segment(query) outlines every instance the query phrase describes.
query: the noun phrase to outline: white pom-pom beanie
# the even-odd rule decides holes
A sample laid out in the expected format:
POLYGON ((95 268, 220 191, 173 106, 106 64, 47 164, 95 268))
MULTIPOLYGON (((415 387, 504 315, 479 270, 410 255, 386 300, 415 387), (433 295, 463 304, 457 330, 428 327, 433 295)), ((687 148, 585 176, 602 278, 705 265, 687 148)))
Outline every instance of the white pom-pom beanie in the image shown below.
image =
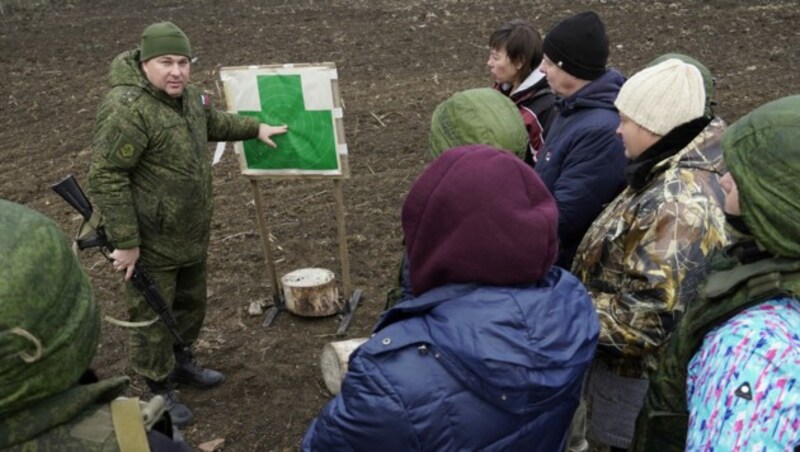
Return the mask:
POLYGON ((614 104, 620 112, 642 127, 657 135, 663 136, 676 127, 703 115, 705 106, 705 90, 702 75, 696 67, 676 59, 670 59, 642 70, 634 75, 624 83, 614 104))

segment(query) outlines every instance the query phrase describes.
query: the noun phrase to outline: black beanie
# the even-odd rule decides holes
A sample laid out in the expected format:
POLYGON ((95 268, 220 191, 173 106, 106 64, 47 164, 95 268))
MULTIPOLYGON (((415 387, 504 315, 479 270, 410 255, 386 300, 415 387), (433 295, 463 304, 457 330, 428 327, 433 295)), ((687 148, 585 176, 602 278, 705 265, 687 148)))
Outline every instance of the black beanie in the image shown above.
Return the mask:
POLYGON ((549 60, 568 73, 580 79, 587 80, 595 80, 606 72, 606 65, 609 54, 609 41, 605 31, 605 27, 599 16, 594 11, 586 11, 565 19, 556 25, 551 31, 546 34, 543 45, 544 53, 549 60))

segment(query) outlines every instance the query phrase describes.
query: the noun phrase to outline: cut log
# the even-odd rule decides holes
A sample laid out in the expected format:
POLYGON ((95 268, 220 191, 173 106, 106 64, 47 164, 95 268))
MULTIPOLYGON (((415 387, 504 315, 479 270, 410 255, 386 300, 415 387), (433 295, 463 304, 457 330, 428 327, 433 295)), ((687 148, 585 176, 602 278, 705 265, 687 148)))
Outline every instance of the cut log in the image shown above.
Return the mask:
POLYGON ((343 305, 339 299, 334 274, 330 270, 319 268, 306 268, 293 271, 281 277, 286 309, 291 312, 301 316, 316 317, 333 315, 340 311, 343 305))
POLYGON ((356 338, 353 339, 328 343, 323 348, 320 359, 320 364, 323 380, 328 390, 335 396, 341 390, 341 385, 348 368, 349 358, 352 352, 362 344, 369 338, 356 338))

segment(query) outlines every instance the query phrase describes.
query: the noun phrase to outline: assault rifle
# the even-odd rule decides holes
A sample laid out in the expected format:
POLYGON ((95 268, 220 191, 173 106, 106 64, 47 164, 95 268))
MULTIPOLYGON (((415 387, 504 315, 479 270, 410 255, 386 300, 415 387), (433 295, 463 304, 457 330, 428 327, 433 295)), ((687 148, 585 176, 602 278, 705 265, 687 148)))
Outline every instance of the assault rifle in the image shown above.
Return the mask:
MULTIPOLYGON (((76 210, 85 220, 75 240, 78 249, 82 250, 99 246, 100 251, 107 260, 112 261, 109 255, 114 251, 108 240, 99 215, 94 213, 90 202, 73 176, 69 175, 61 181, 52 185, 52 189, 76 210)), ((137 262, 134 267, 131 281, 134 286, 143 296, 147 303, 163 322, 175 340, 178 347, 186 348, 186 344, 178 333, 177 325, 171 314, 167 305, 157 288, 152 278, 137 262)))

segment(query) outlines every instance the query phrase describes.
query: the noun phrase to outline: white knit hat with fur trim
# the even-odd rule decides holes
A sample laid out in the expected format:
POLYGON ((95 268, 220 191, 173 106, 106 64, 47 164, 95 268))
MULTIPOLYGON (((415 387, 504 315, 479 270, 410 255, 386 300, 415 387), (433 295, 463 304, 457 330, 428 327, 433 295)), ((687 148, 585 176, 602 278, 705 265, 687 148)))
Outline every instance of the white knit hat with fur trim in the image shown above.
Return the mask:
POLYGON ((656 65, 644 69, 634 75, 624 83, 614 104, 620 112, 642 127, 662 137, 676 127, 703 115, 705 106, 705 90, 702 75, 696 67, 676 59, 668 59, 656 65))

